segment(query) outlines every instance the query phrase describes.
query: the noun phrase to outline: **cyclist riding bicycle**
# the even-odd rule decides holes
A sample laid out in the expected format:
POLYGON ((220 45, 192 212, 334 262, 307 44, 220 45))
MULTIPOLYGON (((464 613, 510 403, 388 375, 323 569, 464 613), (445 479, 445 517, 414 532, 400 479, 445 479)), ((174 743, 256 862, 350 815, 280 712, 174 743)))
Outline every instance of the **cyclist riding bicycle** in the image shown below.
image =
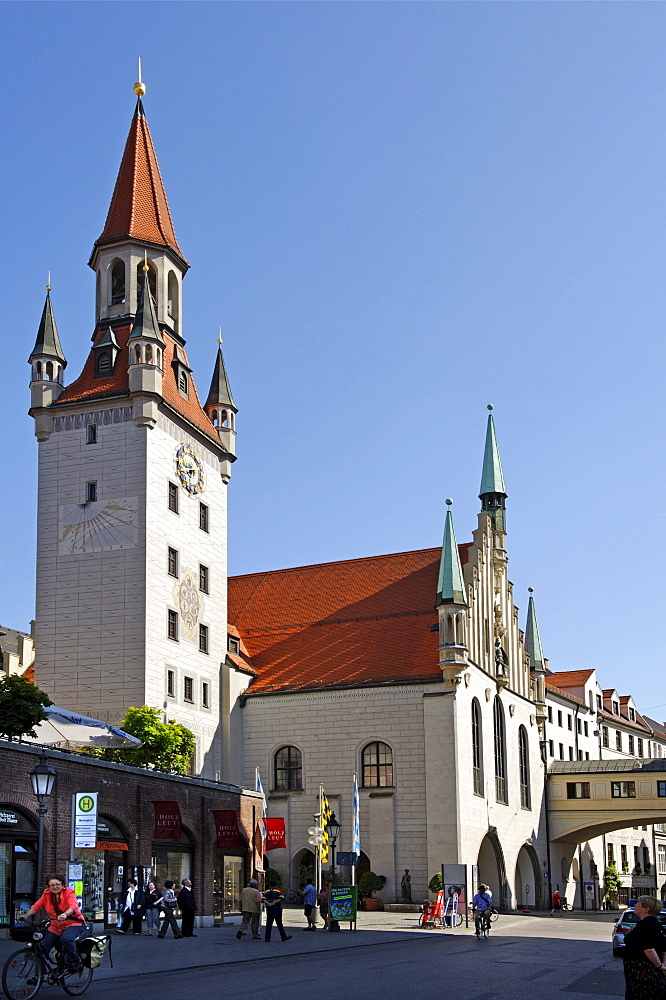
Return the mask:
POLYGON ((40 899, 35 903, 22 915, 25 920, 37 912, 45 911, 50 920, 49 930, 44 934, 41 944, 47 953, 59 941, 64 948, 69 966, 77 967, 79 963, 76 947, 76 939, 81 936, 85 923, 73 890, 66 886, 62 877, 52 876, 47 879, 47 888, 40 899))
POLYGON ((473 898, 472 904, 474 909, 475 931, 477 938, 480 937, 482 926, 485 933, 488 933, 490 921, 490 916, 492 905, 492 894, 486 884, 480 884, 477 892, 473 898))

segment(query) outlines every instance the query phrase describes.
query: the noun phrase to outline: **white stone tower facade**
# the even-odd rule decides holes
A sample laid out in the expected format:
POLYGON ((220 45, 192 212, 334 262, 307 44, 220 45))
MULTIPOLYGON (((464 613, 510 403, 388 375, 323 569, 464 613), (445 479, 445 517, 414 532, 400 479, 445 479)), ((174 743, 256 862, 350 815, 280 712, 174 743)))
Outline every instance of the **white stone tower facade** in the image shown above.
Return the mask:
POLYGON ((118 723, 129 706, 153 705, 192 730, 198 739, 193 771, 210 778, 223 778, 228 766, 221 749, 228 744, 228 712, 222 712, 221 667, 226 658, 227 496, 235 438, 235 404, 211 389, 213 403, 223 402, 224 411, 201 405, 187 360, 182 321, 182 280, 189 267, 177 242, 148 126, 139 96, 106 222, 89 262, 96 274, 96 321, 92 348, 80 376, 65 388, 63 374, 65 362, 48 296, 32 358, 31 410, 39 443, 38 535, 35 679, 57 704, 118 723))

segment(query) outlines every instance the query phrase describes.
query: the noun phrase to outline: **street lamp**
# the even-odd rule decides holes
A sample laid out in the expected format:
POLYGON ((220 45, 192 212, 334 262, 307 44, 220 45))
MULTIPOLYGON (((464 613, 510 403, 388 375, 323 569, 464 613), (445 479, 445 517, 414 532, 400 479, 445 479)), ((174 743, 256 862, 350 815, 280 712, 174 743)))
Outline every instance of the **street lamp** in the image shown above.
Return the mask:
POLYGON ((38 763, 30 773, 33 793, 37 799, 38 805, 39 826, 37 868, 37 889, 42 890, 43 872, 43 851, 44 829, 44 817, 47 812, 47 808, 43 800, 51 795, 56 777, 56 771, 48 765, 46 753, 43 749, 38 763))
MULTIPOLYGON (((331 889, 334 884, 336 856, 336 846, 341 825, 336 818, 335 813, 332 813, 327 826, 328 833, 331 844, 332 855, 331 872, 331 889)), ((329 931, 340 931, 339 921, 330 918, 330 907, 332 901, 329 896, 329 931)))

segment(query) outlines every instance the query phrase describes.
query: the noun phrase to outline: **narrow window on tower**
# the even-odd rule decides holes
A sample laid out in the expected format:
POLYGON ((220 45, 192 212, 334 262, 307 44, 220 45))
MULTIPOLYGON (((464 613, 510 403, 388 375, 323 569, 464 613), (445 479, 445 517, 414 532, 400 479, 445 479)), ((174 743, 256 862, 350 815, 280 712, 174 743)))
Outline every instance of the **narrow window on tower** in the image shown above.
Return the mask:
POLYGON ((200 502, 199 507, 199 526, 201 530, 208 532, 209 530, 209 510, 206 504, 200 502))
POLYGON ((202 682, 202 707, 206 708, 210 708, 210 699, 209 682, 202 682))
POLYGON ((208 653, 209 649, 209 631, 208 626, 201 624, 199 626, 199 650, 204 653, 208 653))
POLYGON ((171 511, 178 513, 178 488, 176 484, 172 482, 168 482, 168 506, 171 511))
POLYGON ((168 638, 174 641, 178 641, 178 614, 176 611, 169 609, 168 613, 167 634, 168 638))
POLYGON ((175 672, 169 668, 167 671, 167 696, 171 698, 175 698, 175 672))
POLYGON ((201 592, 208 594, 209 592, 209 570, 207 566, 200 564, 199 569, 199 588, 201 592))
POLYGON ((194 685, 193 678, 189 677, 184 677, 184 701, 191 703, 193 702, 193 695, 194 685))
POLYGON ((96 481, 89 481, 86 485, 86 502, 95 502, 97 499, 97 485, 96 481))
POLYGON ((87 444, 92 444, 97 443, 97 427, 94 423, 87 426, 87 436, 86 438, 87 444))
POLYGON ((178 551, 168 546, 168 574, 175 577, 178 577, 178 551))

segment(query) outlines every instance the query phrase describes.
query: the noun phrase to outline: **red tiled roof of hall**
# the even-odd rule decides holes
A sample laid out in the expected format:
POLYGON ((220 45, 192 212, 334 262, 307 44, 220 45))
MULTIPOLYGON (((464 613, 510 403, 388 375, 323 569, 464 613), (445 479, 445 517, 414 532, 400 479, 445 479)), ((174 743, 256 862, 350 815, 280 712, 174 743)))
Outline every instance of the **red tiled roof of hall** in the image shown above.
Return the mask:
POLYGON ((139 101, 130 128, 103 232, 97 240, 96 245, 113 242, 127 237, 170 247, 184 260, 182 252, 178 244, 148 124, 139 101))
MULTIPOLYGON (((248 689, 248 694, 308 689, 438 680, 442 678, 438 663, 438 633, 430 631, 438 617, 434 607, 441 550, 436 548, 251 574, 229 579, 229 620, 238 630, 257 676, 248 689)), ((471 543, 459 546, 461 561, 466 563, 471 543)))
POLYGON ((552 679, 551 676, 547 676, 545 680, 545 685, 547 689, 552 691, 564 699, 588 707, 583 699, 567 690, 555 684, 551 683, 552 679))
MULTIPOLYGON (((127 344, 131 330, 131 325, 113 329, 120 349, 112 375, 96 379, 94 351, 90 353, 79 378, 67 386, 57 401, 53 404, 53 408, 76 402, 90 402, 114 397, 129 396, 129 354, 127 344)), ((189 379, 189 397, 183 396, 178 389, 173 362, 177 344, 163 331, 164 340, 162 393, 165 402, 209 438, 219 445, 220 441, 217 431, 202 408, 193 379, 189 379)), ((99 331, 98 336, 102 336, 104 331, 99 331)), ((181 346, 180 351, 185 356, 181 346)))
POLYGON ((570 687, 578 686, 585 683, 595 671, 592 668, 586 670, 559 671, 548 675, 548 680, 559 687, 570 687))

